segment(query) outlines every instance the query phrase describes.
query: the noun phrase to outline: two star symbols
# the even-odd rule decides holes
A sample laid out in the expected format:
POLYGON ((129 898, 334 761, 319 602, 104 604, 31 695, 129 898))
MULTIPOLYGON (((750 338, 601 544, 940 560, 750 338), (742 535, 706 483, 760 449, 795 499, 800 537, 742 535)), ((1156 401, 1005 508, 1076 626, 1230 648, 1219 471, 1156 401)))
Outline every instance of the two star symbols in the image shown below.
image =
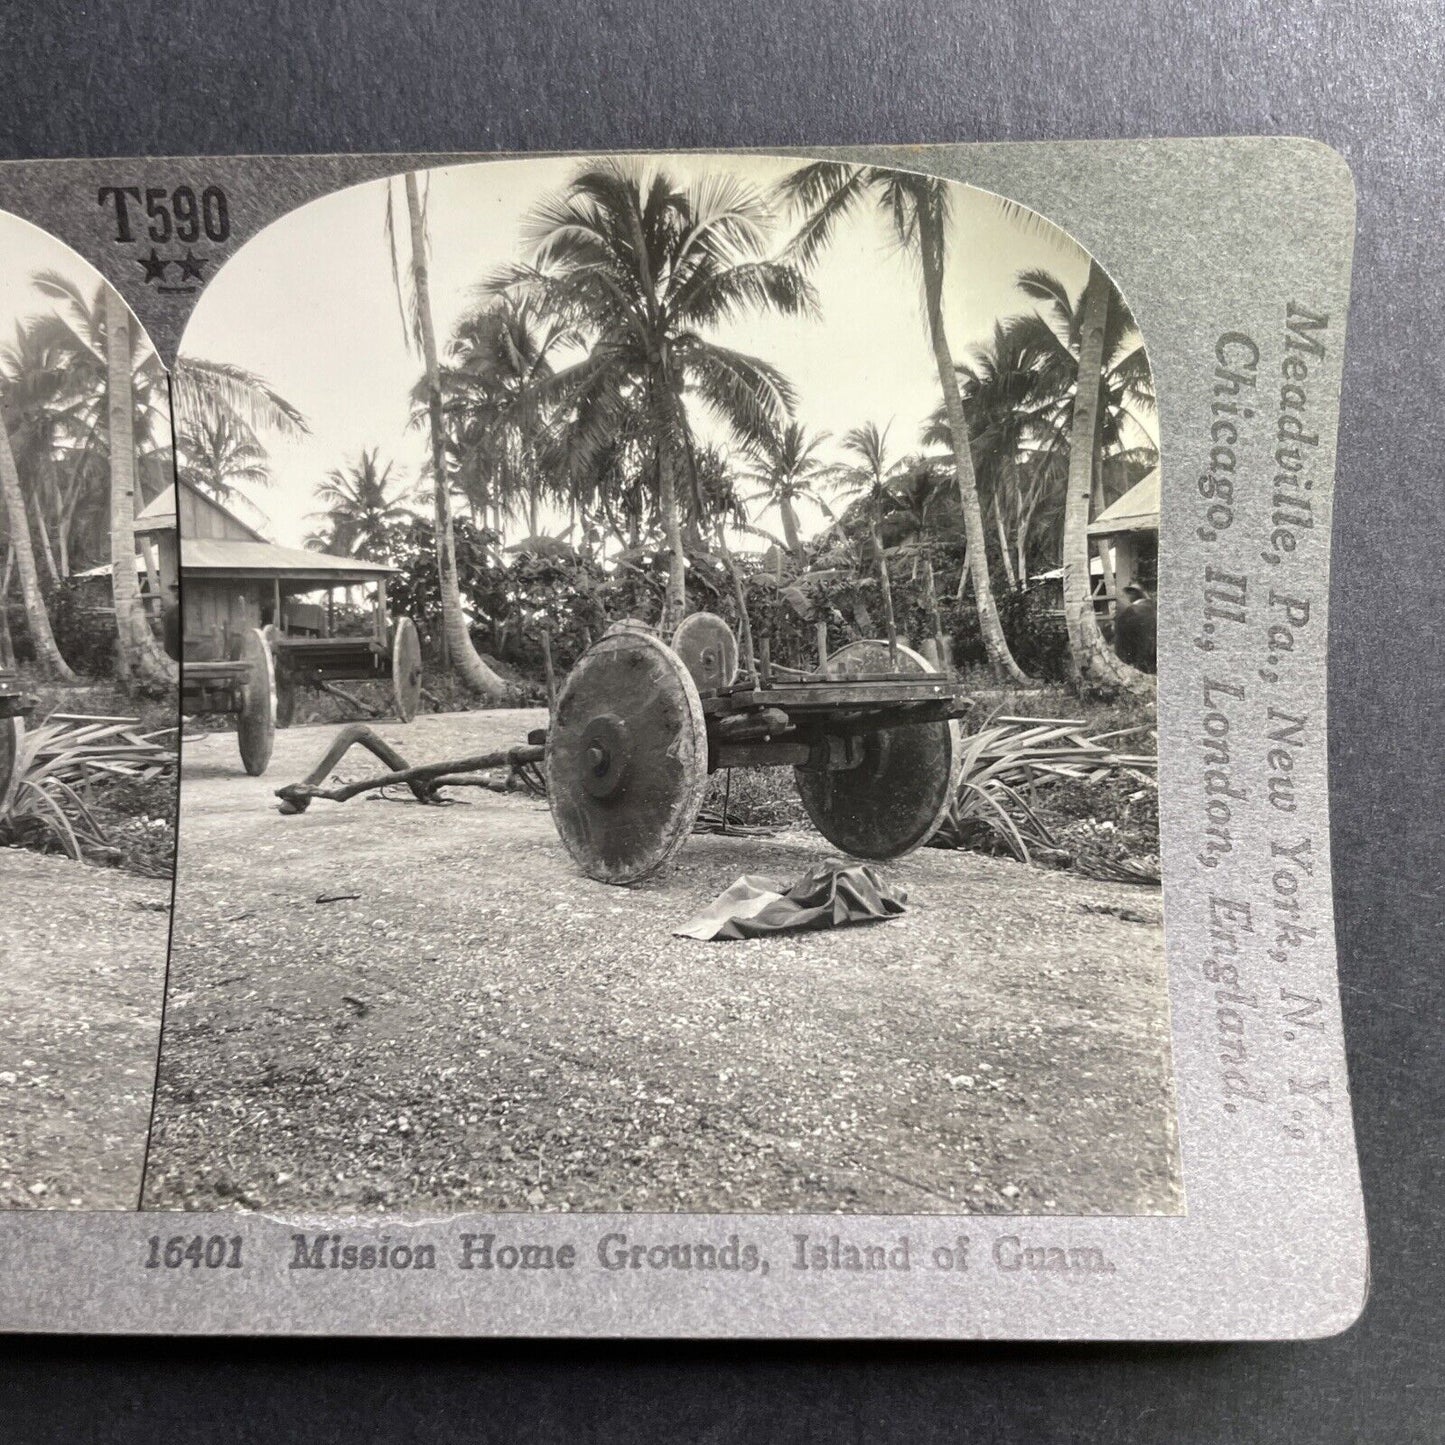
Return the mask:
POLYGON ((204 281, 204 268, 207 263, 207 258, 195 256, 192 250, 188 247, 183 257, 162 258, 153 246, 148 257, 137 258, 137 262, 144 270, 146 283, 165 281, 167 266, 178 265, 181 283, 191 280, 198 282, 204 281))

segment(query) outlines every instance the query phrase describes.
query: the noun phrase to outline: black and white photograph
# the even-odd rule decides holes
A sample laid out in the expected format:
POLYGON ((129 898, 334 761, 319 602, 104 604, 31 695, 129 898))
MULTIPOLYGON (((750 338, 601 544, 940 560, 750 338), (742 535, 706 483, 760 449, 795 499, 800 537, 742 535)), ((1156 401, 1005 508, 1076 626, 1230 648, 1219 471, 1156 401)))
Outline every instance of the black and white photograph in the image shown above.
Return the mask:
POLYGON ((67 245, 17 217, 0 212, 0 800, 0 1209, 136 1209, 153 1095, 169 927, 177 781, 179 617, 175 546, 170 394, 166 371, 123 298, 67 245))
POLYGON ((176 416, 176 498, 153 545, 179 562, 182 713, 176 914, 144 1207, 168 1211, 1179 1215, 1184 1212, 1163 936, 1155 674, 1161 495, 1155 374, 1127 298, 1082 245, 1040 214, 988 191, 910 171, 843 161, 673 154, 516 160, 417 171, 337 191, 274 220, 221 266, 190 314, 175 370, 198 398, 176 416))

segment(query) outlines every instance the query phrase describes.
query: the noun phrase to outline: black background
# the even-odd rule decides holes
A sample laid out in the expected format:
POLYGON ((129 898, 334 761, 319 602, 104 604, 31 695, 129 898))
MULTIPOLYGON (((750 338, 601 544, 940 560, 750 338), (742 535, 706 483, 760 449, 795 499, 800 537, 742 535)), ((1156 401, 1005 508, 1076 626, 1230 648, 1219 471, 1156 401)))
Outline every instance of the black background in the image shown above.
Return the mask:
POLYGON ((1445 13, 1436 1, 1280 5, 1237 0, 1096 4, 1065 0, 900 5, 873 0, 526 3, 361 3, 0 0, 0 157, 303 151, 632 148, 1285 133, 1326 139, 1349 159, 1361 204, 1340 441, 1331 640, 1334 838, 1344 1011, 1373 1253, 1373 1295, 1363 1322, 1337 1340, 1286 1346, 992 1347, 0 1340, 0 1441, 252 1439, 620 1440, 1425 1441, 1442 1439, 1439 1194, 1442 1146, 1442 673, 1445 446, 1445 13))

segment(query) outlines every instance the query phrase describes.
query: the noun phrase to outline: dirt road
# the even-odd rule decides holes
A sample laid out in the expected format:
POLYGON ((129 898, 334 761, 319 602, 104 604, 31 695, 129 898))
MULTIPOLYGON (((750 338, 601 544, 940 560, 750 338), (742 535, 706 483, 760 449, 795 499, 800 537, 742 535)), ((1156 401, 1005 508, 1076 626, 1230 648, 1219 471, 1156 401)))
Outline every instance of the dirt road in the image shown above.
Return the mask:
MULTIPOLYGON (((172 987, 146 1201, 152 1208, 686 1210, 1170 1212, 1182 1207, 1173 1129, 1159 896, 967 854, 924 850, 885 870, 910 890, 903 918, 867 927, 738 943, 677 940, 670 931, 744 872, 793 877, 826 851, 818 836, 690 839, 668 877, 626 890, 582 879, 558 843, 545 804, 480 792, 447 809, 363 798, 282 818, 270 790, 305 774, 333 733, 322 726, 281 732, 266 779, 246 778, 229 733, 186 746, 172 987)), ((543 717, 532 711, 430 716, 378 729, 415 762, 519 742, 543 717)))
POLYGON ((138 1199, 155 1072, 169 921, 170 884, 11 848, 0 852, 0 1208, 135 1209, 138 1199))

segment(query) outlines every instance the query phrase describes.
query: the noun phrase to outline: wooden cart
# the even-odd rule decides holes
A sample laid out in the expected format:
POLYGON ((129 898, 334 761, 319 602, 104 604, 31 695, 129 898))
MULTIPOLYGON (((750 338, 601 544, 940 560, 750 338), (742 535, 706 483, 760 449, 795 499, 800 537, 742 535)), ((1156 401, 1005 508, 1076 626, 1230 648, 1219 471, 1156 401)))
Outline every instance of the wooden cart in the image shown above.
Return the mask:
POLYGON ((390 617, 385 589, 394 569, 384 563, 273 544, 214 497, 181 480, 173 494, 163 494, 137 518, 137 530, 155 567, 155 587, 165 594, 179 582, 184 709, 189 712, 221 712, 236 715, 242 727, 241 752, 248 771, 258 775, 266 768, 275 728, 292 722, 301 687, 326 688, 341 680, 390 681, 397 717, 407 722, 415 715, 421 691, 421 655, 416 629, 410 619, 390 617), (355 635, 339 633, 336 596, 345 589, 363 589, 371 598, 370 627, 355 635))
POLYGON ((812 823, 840 851, 867 859, 897 858, 927 841, 952 805, 963 753, 956 720, 968 710, 957 683, 902 644, 860 640, 840 649, 815 675, 784 674, 765 665, 756 673, 738 677, 737 644, 723 619, 699 612, 683 620, 668 646, 641 623, 618 623, 576 663, 560 691, 545 743, 548 798, 560 839, 583 871, 602 882, 631 883, 663 867, 693 830, 710 774, 731 767, 792 767, 798 792, 812 823))
POLYGON ((300 689, 325 690, 340 681, 373 681, 389 683, 396 717, 404 724, 414 719, 420 700, 422 676, 421 652, 417 629, 409 617, 387 619, 384 586, 377 588, 377 612, 373 633, 363 636, 305 636, 276 631, 270 633, 276 664, 278 695, 277 726, 288 727, 294 719, 300 689))
POLYGON ((222 660, 186 660, 181 663, 181 710, 187 714, 218 713, 236 716, 238 744, 244 768, 251 776, 263 775, 270 760, 276 725, 277 699, 276 673, 270 645, 262 629, 252 628, 242 637, 238 657, 222 660))

